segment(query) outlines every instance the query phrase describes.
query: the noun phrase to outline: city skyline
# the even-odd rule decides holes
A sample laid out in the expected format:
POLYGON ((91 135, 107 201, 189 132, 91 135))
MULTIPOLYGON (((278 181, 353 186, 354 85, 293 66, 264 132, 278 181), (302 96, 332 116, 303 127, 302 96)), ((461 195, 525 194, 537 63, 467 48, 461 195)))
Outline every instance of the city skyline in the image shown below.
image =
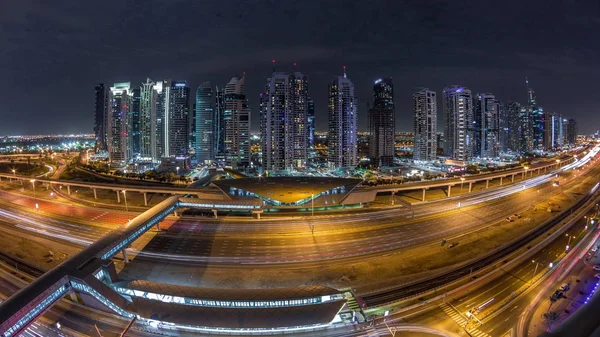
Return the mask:
MULTIPOLYGON (((3 8, 0 24, 4 31, 33 40, 48 57, 27 51, 18 39, 7 39, 0 60, 7 65, 5 77, 13 80, 0 83, 3 101, 2 114, 34 117, 40 123, 28 123, 16 117, 0 126, 0 134, 33 134, 48 130, 57 133, 91 132, 93 123, 88 88, 100 83, 139 82, 147 78, 178 78, 186 80, 193 89, 204 82, 223 83, 233 74, 247 73, 246 93, 252 113, 256 115, 262 83, 271 71, 271 60, 276 59, 276 71, 291 71, 295 61, 297 70, 310 77, 309 94, 315 101, 316 130, 327 130, 327 82, 346 65, 356 87, 358 100, 359 131, 366 130, 367 101, 370 97, 370 84, 379 77, 394 77, 396 96, 396 129, 410 131, 412 124, 412 94, 417 87, 426 87, 438 92, 451 83, 462 83, 476 92, 493 92, 499 100, 526 103, 523 96, 524 78, 528 76, 537 93, 539 103, 544 109, 580 120, 582 134, 593 132, 598 127, 593 123, 595 80, 600 69, 586 67, 597 51, 576 49, 578 42, 585 41, 585 28, 594 18, 586 15, 573 23, 573 8, 564 15, 559 6, 543 18, 532 15, 537 7, 533 4, 506 4, 493 10, 506 11, 505 7, 530 18, 532 26, 543 26, 548 20, 584 34, 568 34, 569 29, 549 32, 534 30, 516 20, 514 25, 497 30, 498 21, 481 31, 476 14, 468 20, 457 20, 457 27, 448 18, 459 14, 461 6, 452 7, 436 4, 426 9, 419 5, 379 3, 363 8, 361 4, 354 4, 334 13, 331 23, 324 21, 318 3, 268 5, 276 23, 303 18, 308 21, 318 20, 322 34, 315 34, 311 25, 304 31, 293 31, 298 38, 284 43, 258 43, 269 25, 260 24, 262 3, 251 9, 241 5, 222 8, 215 1, 201 4, 186 3, 186 13, 164 16, 168 18, 159 28, 153 28, 155 41, 165 44, 163 48, 149 47, 138 26, 143 27, 135 16, 126 21, 117 16, 105 22, 83 22, 78 17, 91 10, 85 3, 63 9, 60 4, 50 9, 43 5, 21 4, 3 8), (212 29, 198 34, 194 21, 208 22, 208 27, 221 27, 223 37, 251 23, 253 30, 245 37, 235 37, 230 47, 217 48, 208 53, 205 48, 189 48, 187 41, 199 41, 203 47, 214 46, 212 29), (387 22, 370 38, 340 19, 344 17, 357 18, 364 12, 367 17, 366 23, 387 22), (70 88, 73 97, 67 107, 57 101, 64 88, 70 88), (178 63, 162 63, 165 53, 178 52, 178 63), (107 50, 119 49, 118 55, 98 49, 94 43, 110 46, 107 50), (555 41, 560 41, 563 46, 550 58, 555 41), (183 34, 176 39, 171 39, 173 30, 182 28, 183 34), (408 30, 398 33, 419 22, 423 31, 408 30), (391 20, 393 13, 406 13, 402 20, 391 20), (32 92, 40 99, 34 101, 24 97, 32 92), (493 45, 487 43, 489 35, 498 37, 493 45), (326 41, 339 40, 339 46, 331 47, 326 41), (374 52, 378 48, 386 48, 386 55, 374 52), (97 26, 105 27, 103 35, 96 32, 97 26), (408 41, 411 48, 408 52, 401 47, 408 41), (142 50, 146 53, 143 60, 136 59, 142 50), (460 44, 451 51, 443 46, 460 44), (54 81, 49 88, 43 79, 54 81), (123 33, 132 38, 115 38, 123 33), (33 25, 30 18, 42 18, 33 25), (62 123, 66 119, 70 120, 69 126, 62 123), (584 97, 569 101, 568 97, 584 97), (340 39, 344 30, 350 32, 340 39), (318 13, 314 17, 305 13, 318 13)), ((156 2, 157 12, 180 13, 181 7, 156 2)), ((470 4, 470 11, 488 11, 492 4, 470 4)), ((254 119, 250 130, 259 130, 258 121, 254 119)), ((126 4, 120 4, 124 10, 119 13, 131 13, 126 4)), ((274 37, 291 32, 281 29, 274 37)), ((109 10, 101 7, 92 9, 101 12, 109 10)))

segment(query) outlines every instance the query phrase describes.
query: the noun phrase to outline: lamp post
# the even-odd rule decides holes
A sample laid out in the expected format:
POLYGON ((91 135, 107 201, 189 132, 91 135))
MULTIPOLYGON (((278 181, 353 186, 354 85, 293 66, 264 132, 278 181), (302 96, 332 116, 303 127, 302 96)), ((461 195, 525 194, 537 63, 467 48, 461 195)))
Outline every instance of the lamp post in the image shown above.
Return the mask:
POLYGON ((122 192, 124 196, 124 200, 126 208, 127 213, 128 211, 128 206, 126 196, 126 190, 123 190, 122 192))
POLYGON ((568 242, 566 246, 566 249, 564 250, 568 251, 570 248, 570 242, 572 238, 573 238, 575 237, 568 234, 565 235, 568 237, 568 242))
POLYGON ((533 284, 533 281, 537 272, 537 270, 539 266, 539 262, 538 262, 534 260, 531 260, 533 261, 531 262, 536 264, 531 280, 530 283, 533 284))

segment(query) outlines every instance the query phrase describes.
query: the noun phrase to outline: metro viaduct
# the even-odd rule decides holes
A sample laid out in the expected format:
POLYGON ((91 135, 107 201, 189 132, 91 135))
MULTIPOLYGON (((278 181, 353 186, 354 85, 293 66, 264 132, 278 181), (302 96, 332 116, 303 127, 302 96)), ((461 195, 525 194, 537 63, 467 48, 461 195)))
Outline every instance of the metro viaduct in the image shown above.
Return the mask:
MULTIPOLYGON (((485 181, 488 189, 490 180, 499 179, 502 186, 503 179, 510 179, 513 183, 515 177, 520 175, 524 180, 528 174, 540 173, 557 168, 575 161, 576 157, 568 155, 552 162, 535 164, 530 167, 522 167, 495 172, 464 177, 432 181, 409 183, 394 186, 376 187, 364 187, 356 188, 351 194, 360 194, 364 196, 358 199, 365 200, 374 199, 378 193, 396 193, 422 190, 422 201, 426 201, 426 190, 433 188, 447 188, 447 196, 450 197, 452 187, 458 185, 468 185, 468 193, 472 191, 472 185, 478 182, 485 181)), ((71 187, 82 187, 92 189, 94 193, 94 198, 97 199, 97 190, 113 190, 116 194, 117 200, 120 204, 120 192, 127 191, 142 193, 144 197, 144 206, 148 205, 147 193, 152 193, 178 195, 195 195, 201 199, 230 198, 217 189, 205 188, 156 187, 101 183, 76 182, 67 180, 43 179, 35 179, 35 182, 48 185, 66 186, 68 194, 71 194, 71 187)), ((0 179, 5 178, 11 180, 31 181, 31 177, 6 174, 0 174, 0 179)))
POLYGON ((141 214, 123 226, 109 233, 56 267, 47 272, 30 284, 0 304, 0 336, 5 337, 16 336, 21 333, 56 302, 68 294, 78 293, 91 296, 124 317, 133 318, 134 314, 126 310, 129 302, 102 281, 116 280, 116 272, 112 259, 117 253, 122 253, 126 264, 128 260, 126 249, 137 239, 152 227, 157 226, 165 217, 181 208, 192 208, 258 211, 263 207, 259 201, 226 201, 204 200, 172 196, 141 214))

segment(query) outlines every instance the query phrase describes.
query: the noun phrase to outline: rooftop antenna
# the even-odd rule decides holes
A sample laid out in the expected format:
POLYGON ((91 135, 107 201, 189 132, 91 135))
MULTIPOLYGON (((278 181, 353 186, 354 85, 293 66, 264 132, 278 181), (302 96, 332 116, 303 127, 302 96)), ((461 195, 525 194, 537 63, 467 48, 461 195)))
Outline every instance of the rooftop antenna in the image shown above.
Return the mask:
POLYGON ((346 66, 344 64, 343 69, 343 74, 344 78, 347 78, 346 70, 346 66))

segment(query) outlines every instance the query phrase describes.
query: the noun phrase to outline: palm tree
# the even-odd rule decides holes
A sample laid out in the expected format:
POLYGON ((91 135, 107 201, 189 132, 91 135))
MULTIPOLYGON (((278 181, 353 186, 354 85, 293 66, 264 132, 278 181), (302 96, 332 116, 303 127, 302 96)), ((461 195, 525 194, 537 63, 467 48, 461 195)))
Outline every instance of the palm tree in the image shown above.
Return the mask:
POLYGON ((560 314, 558 312, 554 311, 550 311, 548 312, 543 314, 543 318, 545 323, 547 327, 547 330, 545 331, 550 331, 552 327, 553 324, 557 322, 560 318, 560 314))

